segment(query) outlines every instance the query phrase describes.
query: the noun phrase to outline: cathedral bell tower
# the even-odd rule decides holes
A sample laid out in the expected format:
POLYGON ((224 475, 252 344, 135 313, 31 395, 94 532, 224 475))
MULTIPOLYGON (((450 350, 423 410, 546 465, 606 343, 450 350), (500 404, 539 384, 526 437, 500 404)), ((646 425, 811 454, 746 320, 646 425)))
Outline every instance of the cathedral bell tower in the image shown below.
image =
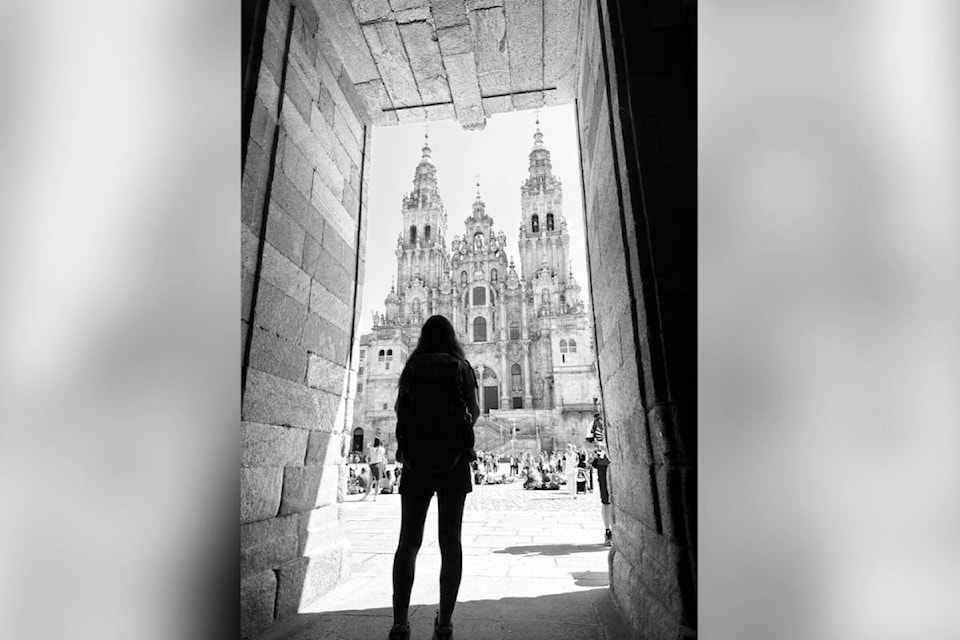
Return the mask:
POLYGON ((545 266, 561 281, 565 281, 569 270, 569 238, 562 209, 562 186, 560 180, 553 174, 550 153, 543 143, 543 137, 537 118, 537 127, 534 136, 534 146, 529 155, 528 176, 521 188, 521 204, 522 220, 519 236, 520 267, 524 278, 529 281, 545 266))
POLYGON ((447 217, 437 184, 436 168, 432 161, 428 135, 426 133, 421 159, 415 170, 412 190, 404 196, 402 206, 403 230, 398 237, 396 251, 398 277, 394 301, 396 313, 393 318, 388 310, 388 319, 400 324, 420 324, 436 311, 436 299, 442 276, 448 269, 448 261, 445 251, 447 217))

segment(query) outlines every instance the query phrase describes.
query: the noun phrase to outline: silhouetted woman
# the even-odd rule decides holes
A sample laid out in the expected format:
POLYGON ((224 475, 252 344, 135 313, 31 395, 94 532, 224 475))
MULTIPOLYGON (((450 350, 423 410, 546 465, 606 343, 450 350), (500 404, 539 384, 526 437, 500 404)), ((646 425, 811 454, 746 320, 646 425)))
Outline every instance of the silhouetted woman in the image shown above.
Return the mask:
MULTIPOLYGON (((436 492, 438 501, 438 538, 441 556, 439 609, 434 624, 434 640, 452 639, 452 619, 462 574, 461 527, 466 494, 472 491, 470 464, 474 440, 472 427, 479 415, 476 378, 450 323, 444 316, 434 315, 424 323, 417 346, 408 359, 400 378, 396 409, 398 417, 397 437, 400 457, 405 461, 398 491, 401 497, 401 528, 393 568, 393 600, 394 622, 388 640, 409 640, 408 608, 414 579, 416 558, 422 542, 425 520, 432 496, 436 492), (411 468, 414 454, 424 455, 422 450, 413 451, 411 442, 418 442, 409 434, 419 425, 408 425, 401 419, 401 408, 425 380, 439 372, 442 366, 459 375, 461 397, 469 415, 469 426, 459 426, 465 434, 460 440, 462 453, 449 470, 437 472, 418 471, 411 468)), ((450 429, 457 429, 459 425, 451 424, 450 429)))

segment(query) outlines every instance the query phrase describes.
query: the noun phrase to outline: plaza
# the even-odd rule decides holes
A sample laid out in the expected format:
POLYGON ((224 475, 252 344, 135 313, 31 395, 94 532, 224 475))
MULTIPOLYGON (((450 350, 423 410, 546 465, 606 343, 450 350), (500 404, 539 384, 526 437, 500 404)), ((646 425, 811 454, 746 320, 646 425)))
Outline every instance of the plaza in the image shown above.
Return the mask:
MULTIPOLYGON (((612 640, 629 637, 609 596, 608 549, 604 544, 598 492, 582 494, 575 500, 565 491, 524 491, 519 483, 476 486, 466 501, 463 526, 464 572, 454 619, 456 637, 473 640, 544 639, 551 638, 612 640)), ((351 548, 351 571, 349 580, 308 605, 264 636, 264 640, 322 638, 357 640, 385 637, 392 621, 391 595, 392 591, 391 568, 400 522, 400 495, 383 493, 376 501, 361 501, 361 495, 349 495, 341 505, 341 521, 351 548)), ((435 499, 428 513, 423 544, 418 559, 410 613, 412 638, 429 638, 438 598, 439 555, 435 499)))

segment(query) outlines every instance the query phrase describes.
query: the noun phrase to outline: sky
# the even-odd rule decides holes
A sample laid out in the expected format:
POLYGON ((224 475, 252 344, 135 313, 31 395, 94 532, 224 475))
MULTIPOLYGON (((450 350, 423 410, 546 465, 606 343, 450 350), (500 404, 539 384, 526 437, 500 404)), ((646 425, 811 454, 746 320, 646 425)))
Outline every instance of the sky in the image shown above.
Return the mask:
MULTIPOLYGON (((464 221, 471 213, 478 178, 487 214, 493 218, 494 228, 507 236, 507 254, 515 260, 519 272, 517 242, 521 219, 520 188, 528 173, 528 155, 532 149, 537 115, 533 110, 493 115, 483 131, 466 131, 455 121, 431 122, 428 129, 433 162, 437 169, 438 187, 448 215, 447 251, 454 235, 464 235, 464 221)), ((403 230, 402 197, 412 189, 415 166, 419 163, 424 139, 424 124, 374 128, 372 139, 367 257, 363 289, 360 330, 364 334, 372 329, 372 311, 383 312, 385 299, 397 270, 395 251, 397 235, 403 230)), ((582 288, 581 299, 589 301, 575 115, 573 104, 540 109, 539 117, 545 145, 551 152, 553 170, 563 185, 563 210, 570 238, 570 255, 574 276, 582 288)))

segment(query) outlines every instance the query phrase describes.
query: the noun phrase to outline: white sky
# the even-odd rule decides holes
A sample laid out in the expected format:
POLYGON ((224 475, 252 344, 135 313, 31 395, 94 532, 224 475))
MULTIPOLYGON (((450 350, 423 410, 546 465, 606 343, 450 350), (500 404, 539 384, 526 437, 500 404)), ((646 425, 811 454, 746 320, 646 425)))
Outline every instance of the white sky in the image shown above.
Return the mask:
MULTIPOLYGON (((536 115, 533 110, 498 114, 488 119, 486 128, 479 132, 466 131, 455 121, 430 122, 429 135, 433 162, 437 168, 438 186, 448 215, 447 250, 455 234, 463 235, 465 218, 470 215, 476 191, 475 184, 478 176, 487 214, 493 218, 495 230, 505 232, 507 239, 507 254, 515 260, 519 274, 517 243, 521 217, 520 188, 528 173, 528 155, 532 148, 536 115)), ((402 196, 412 189, 414 170, 421 157, 424 126, 420 124, 375 128, 373 132, 366 267, 362 301, 360 329, 362 335, 372 329, 372 311, 384 311, 384 301, 396 272, 396 238, 402 230, 402 196)), ((574 105, 544 108, 540 112, 540 125, 545 145, 551 152, 553 170, 563 183, 563 209, 570 237, 570 253, 574 276, 582 287, 581 300, 589 301, 583 225, 583 213, 574 105)))

